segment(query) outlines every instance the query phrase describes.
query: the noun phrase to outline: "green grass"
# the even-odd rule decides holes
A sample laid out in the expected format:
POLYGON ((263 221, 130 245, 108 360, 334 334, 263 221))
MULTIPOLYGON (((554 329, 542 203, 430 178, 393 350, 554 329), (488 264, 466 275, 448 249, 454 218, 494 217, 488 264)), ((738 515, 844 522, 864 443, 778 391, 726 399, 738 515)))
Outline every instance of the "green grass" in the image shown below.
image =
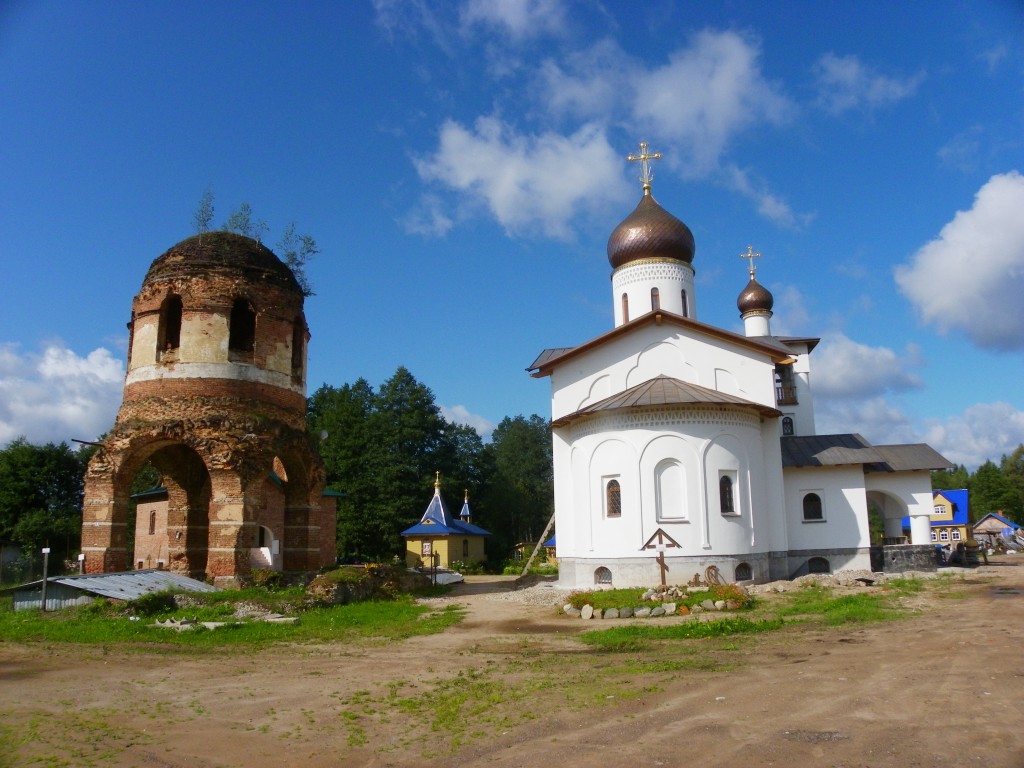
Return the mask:
MULTIPOLYGON (((646 589, 634 588, 622 588, 618 589, 575 592, 569 596, 568 602, 578 609, 588 604, 596 609, 605 610, 611 608, 636 607, 652 607, 659 604, 641 599, 646 589)), ((713 601, 724 600, 733 600, 746 607, 752 606, 753 602, 743 589, 733 585, 715 585, 704 591, 687 594, 673 600, 676 604, 691 607, 709 599, 713 601)))
POLYGON ((816 617, 827 625, 836 626, 852 623, 862 623, 887 620, 898 617, 900 611, 892 605, 892 599, 890 595, 876 593, 864 593, 836 596, 829 590, 819 587, 811 586, 789 594, 773 611, 777 616, 784 617, 789 616, 816 617))
POLYGON ((307 642, 358 641, 369 643, 399 640, 414 636, 439 632, 461 620, 464 612, 456 606, 449 606, 439 612, 418 604, 409 596, 386 602, 370 602, 312 609, 301 613, 298 625, 286 625, 255 621, 235 623, 212 630, 197 628, 181 632, 149 626, 158 619, 181 618, 220 621, 229 620, 234 604, 227 602, 234 593, 224 592, 204 607, 159 611, 133 621, 130 615, 112 613, 109 608, 87 606, 42 614, 38 611, 0 612, 0 640, 58 642, 105 645, 151 646, 165 648, 264 646, 280 642, 307 642))
POLYGON ((662 626, 653 623, 632 625, 585 632, 579 637, 583 642, 605 652, 620 652, 646 650, 659 641, 714 638, 779 630, 783 625, 782 618, 766 619, 756 621, 736 616, 708 621, 689 621, 685 623, 662 626))

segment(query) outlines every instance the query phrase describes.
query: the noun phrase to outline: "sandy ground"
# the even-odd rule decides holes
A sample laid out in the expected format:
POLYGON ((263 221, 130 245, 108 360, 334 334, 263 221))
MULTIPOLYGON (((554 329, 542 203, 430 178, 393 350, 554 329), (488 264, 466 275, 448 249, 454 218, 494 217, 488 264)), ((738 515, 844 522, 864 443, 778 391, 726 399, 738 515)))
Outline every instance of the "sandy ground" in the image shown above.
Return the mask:
POLYGON ((610 625, 561 617, 552 608, 494 599, 511 585, 509 579, 479 576, 439 603, 454 602, 467 607, 465 621, 441 634, 367 647, 336 645, 281 647, 244 656, 219 652, 202 655, 0 642, 0 765, 208 768, 234 766, 588 766, 947 766, 1024 767, 1024 556, 1009 557, 957 579, 953 587, 909 598, 912 615, 898 621, 835 629, 794 627, 741 639, 681 642, 655 653, 601 654, 578 641, 578 632, 610 625))

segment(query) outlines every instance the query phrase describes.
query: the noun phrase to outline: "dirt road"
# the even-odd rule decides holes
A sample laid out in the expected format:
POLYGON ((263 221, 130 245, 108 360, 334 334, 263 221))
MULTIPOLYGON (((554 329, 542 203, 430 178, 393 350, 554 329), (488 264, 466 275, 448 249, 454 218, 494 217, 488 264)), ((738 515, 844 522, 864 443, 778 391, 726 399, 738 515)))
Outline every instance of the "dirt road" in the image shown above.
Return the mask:
POLYGON ((786 766, 881 767, 947 766, 1024 767, 1024 556, 1010 557, 957 579, 952 587, 910 597, 912 614, 900 620, 840 629, 793 627, 749 638, 683 642, 657 653, 601 654, 578 641, 578 632, 607 625, 560 617, 552 608, 493 599, 510 585, 507 579, 483 578, 459 588, 448 600, 466 606, 466 620, 442 634, 368 647, 332 645, 281 647, 241 657, 228 651, 202 655, 0 643, 0 765, 224 768, 238 766, 322 768, 337 766, 786 766))

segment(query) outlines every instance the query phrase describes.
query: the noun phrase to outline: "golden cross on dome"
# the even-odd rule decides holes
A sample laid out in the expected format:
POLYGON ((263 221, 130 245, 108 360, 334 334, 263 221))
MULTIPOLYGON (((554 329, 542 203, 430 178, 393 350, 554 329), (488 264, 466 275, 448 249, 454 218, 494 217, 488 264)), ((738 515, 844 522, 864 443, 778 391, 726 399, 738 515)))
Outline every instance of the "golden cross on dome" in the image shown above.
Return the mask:
POLYGON ((761 254, 753 252, 753 247, 748 245, 747 253, 743 254, 740 254, 740 258, 749 259, 749 276, 754 280, 756 269, 753 259, 761 257, 761 254))
POLYGON ((638 155, 630 154, 627 157, 628 161, 633 162, 639 161, 641 165, 641 174, 639 178, 642 182, 644 193, 649 195, 651 188, 651 183, 653 179, 653 174, 650 167, 650 160, 657 160, 662 158, 661 152, 652 153, 648 153, 648 146, 647 142, 639 142, 640 152, 638 155))

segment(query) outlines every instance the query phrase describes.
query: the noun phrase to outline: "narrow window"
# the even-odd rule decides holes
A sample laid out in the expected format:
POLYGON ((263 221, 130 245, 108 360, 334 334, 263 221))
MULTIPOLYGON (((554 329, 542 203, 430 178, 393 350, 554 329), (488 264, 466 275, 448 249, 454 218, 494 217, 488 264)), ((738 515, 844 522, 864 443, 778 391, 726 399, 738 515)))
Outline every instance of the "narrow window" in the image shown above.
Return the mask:
POLYGON ((612 576, 611 571, 607 568, 602 566, 596 569, 594 574, 595 584, 612 584, 612 576))
POLYGON ((164 299, 161 305, 158 330, 158 358, 168 353, 172 353, 179 348, 183 311, 183 304, 180 296, 173 294, 164 299))
POLYGON ((154 535, 156 531, 156 512, 151 510, 149 517, 149 534, 154 535))
POLYGON ((229 331, 229 352, 248 354, 250 359, 255 346, 256 316, 251 304, 245 298, 239 298, 234 301, 231 312, 229 331))
POLYGON ((936 543, 937 539, 936 532, 933 529, 931 532, 931 541, 936 543))
POLYGON ((469 557, 469 543, 468 539, 464 539, 462 543, 462 554, 464 558, 469 557))
POLYGON ((719 482, 720 508, 722 514, 735 514, 733 494, 733 479, 728 475, 722 475, 719 482))
POLYGON ((794 423, 792 417, 787 416, 782 418, 782 434, 786 436, 790 436, 794 435, 794 423))
POLYGON ((815 493, 807 493, 803 499, 803 519, 806 521, 819 521, 823 520, 823 507, 821 499, 819 495, 815 493))
POLYGON ((736 566, 735 573, 735 581, 751 580, 752 576, 752 567, 747 563, 741 563, 736 566))
POLYGON ((621 517, 621 491, 619 482, 613 479, 607 482, 606 491, 606 515, 610 518, 617 518, 621 517))
POLYGON ((655 287, 651 289, 651 307, 652 311, 660 309, 660 296, 659 289, 655 287))
POLYGON ((423 557, 428 557, 432 555, 432 542, 429 540, 424 540, 421 545, 421 553, 423 557))
POLYGON ((291 350, 291 374, 293 379, 300 382, 302 378, 306 336, 306 327, 302 315, 298 315, 293 322, 292 349, 291 350))
POLYGON ((629 308, 628 295, 625 293, 623 293, 621 299, 622 317, 623 323, 629 322, 629 308))
POLYGON ((688 306, 688 299, 686 290, 681 290, 682 308, 682 317, 689 317, 688 306))

